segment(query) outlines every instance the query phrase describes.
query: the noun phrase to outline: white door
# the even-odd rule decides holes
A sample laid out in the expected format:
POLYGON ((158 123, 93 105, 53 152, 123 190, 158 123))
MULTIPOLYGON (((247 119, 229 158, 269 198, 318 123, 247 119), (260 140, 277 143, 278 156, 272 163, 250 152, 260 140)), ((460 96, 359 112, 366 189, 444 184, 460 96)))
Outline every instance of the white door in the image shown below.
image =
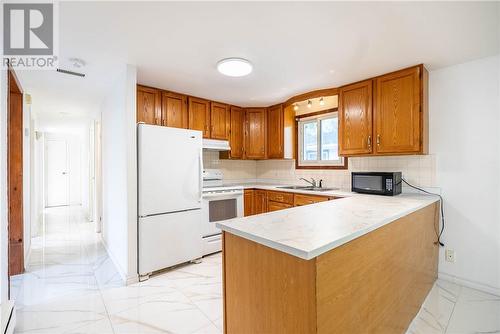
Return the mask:
POLYGON ((139 124, 138 129, 138 177, 139 199, 139 217, 145 216, 193 209, 201 207, 202 175, 202 132, 168 127, 139 124))
POLYGON ((68 161, 67 142, 64 140, 51 140, 46 140, 46 154, 45 158, 46 162, 46 207, 69 205, 69 186, 68 161))

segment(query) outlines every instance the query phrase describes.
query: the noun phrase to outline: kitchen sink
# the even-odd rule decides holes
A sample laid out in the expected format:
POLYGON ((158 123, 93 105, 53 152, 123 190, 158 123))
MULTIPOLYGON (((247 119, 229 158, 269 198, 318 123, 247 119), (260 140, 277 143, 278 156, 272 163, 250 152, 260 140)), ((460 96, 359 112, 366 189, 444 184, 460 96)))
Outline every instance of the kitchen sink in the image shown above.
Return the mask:
POLYGON ((316 191, 320 192, 336 190, 340 189, 338 188, 325 188, 321 187, 303 186, 282 186, 277 188, 286 189, 301 190, 312 191, 316 191))

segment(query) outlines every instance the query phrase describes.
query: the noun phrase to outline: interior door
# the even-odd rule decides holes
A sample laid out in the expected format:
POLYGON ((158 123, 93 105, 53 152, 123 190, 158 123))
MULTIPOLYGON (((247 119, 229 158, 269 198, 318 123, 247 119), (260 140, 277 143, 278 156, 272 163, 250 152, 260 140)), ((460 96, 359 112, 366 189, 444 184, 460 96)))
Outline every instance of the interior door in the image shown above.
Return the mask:
POLYGON ((68 162, 67 141, 62 139, 48 139, 46 143, 46 207, 63 206, 69 204, 69 185, 68 162))

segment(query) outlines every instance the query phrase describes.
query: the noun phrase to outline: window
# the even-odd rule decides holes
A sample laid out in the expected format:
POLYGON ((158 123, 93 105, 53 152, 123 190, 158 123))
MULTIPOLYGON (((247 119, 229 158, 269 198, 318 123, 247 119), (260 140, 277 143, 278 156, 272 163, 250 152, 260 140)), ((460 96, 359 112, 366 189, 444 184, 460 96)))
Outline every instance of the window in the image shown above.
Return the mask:
POLYGON ((298 159, 297 168, 311 168, 347 168, 343 157, 338 157, 338 116, 337 112, 330 112, 330 113, 309 117, 305 117, 298 120, 298 159))

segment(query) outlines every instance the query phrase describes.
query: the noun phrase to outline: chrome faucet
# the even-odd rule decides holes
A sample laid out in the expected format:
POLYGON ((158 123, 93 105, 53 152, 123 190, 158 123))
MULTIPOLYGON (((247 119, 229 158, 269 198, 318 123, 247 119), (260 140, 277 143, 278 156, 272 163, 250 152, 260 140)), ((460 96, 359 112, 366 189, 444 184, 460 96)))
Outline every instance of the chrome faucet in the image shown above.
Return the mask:
POLYGON ((313 187, 316 188, 316 180, 313 178, 311 178, 311 181, 308 180, 304 178, 300 178, 299 180, 303 180, 308 183, 313 187))

